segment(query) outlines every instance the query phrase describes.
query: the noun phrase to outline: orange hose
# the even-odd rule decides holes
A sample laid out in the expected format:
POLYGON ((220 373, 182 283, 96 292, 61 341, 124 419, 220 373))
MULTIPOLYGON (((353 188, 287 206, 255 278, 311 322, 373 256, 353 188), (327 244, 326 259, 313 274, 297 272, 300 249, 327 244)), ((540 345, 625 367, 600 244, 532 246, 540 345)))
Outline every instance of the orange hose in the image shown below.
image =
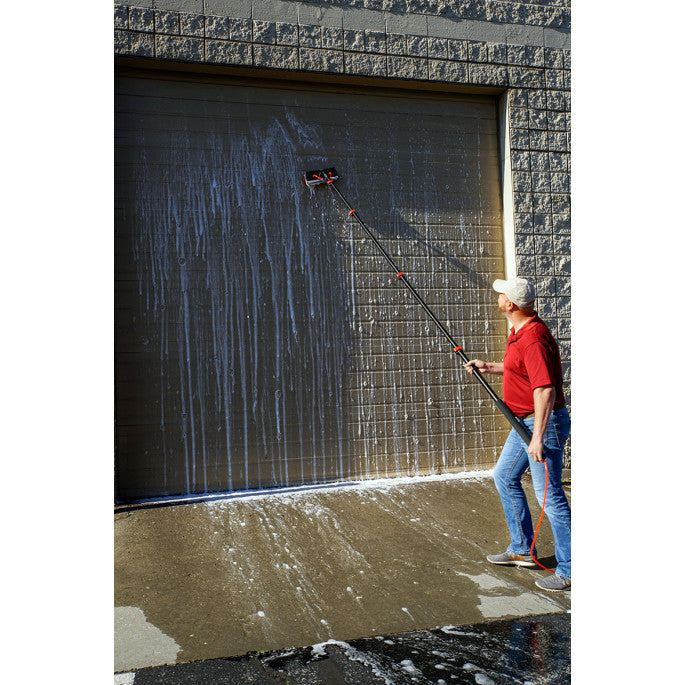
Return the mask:
POLYGON ((535 529, 530 551, 531 556, 537 565, 553 574, 554 571, 540 563, 536 558, 533 553, 535 546, 535 542, 540 525, 543 519, 547 494, 548 484, 548 468, 546 460, 544 461, 545 469, 545 488, 540 518, 535 529))

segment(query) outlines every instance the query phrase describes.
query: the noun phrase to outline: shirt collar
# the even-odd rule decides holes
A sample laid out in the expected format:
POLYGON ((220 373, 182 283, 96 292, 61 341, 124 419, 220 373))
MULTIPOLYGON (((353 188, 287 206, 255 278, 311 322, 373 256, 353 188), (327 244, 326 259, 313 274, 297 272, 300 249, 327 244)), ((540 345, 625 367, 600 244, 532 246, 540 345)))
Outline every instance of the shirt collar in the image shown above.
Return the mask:
POLYGON ((520 336, 528 324, 535 321, 540 319, 539 318, 536 311, 531 318, 516 332, 513 326, 510 329, 510 337, 515 340, 520 336))

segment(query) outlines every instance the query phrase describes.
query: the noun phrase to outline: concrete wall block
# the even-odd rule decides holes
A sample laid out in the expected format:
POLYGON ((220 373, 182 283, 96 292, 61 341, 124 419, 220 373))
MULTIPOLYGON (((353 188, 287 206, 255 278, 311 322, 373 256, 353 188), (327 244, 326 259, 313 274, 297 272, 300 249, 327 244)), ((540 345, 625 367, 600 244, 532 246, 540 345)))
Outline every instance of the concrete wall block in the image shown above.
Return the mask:
POLYGON ((253 42, 264 44, 276 44, 276 23, 268 21, 255 20, 251 23, 253 24, 252 29, 253 42))
POLYGON ((321 40, 322 48, 330 49, 343 50, 344 48, 344 32, 342 28, 330 27, 323 26, 321 29, 321 40))
POLYGON ((161 35, 157 34, 155 37, 155 56, 160 59, 167 59, 175 61, 194 62, 204 62, 204 40, 199 38, 184 37, 167 35, 161 35))
POLYGON ((565 214, 552 214, 552 223, 554 232, 558 234, 569 234, 571 230, 571 220, 569 215, 565 214))
POLYGON ((364 52, 365 48, 365 36, 364 31, 359 31, 347 29, 344 29, 344 50, 349 51, 364 52))
POLYGON ((528 91, 528 105, 531 109, 546 110, 546 95, 545 90, 541 89, 537 89, 528 91))
MULTIPOLYGON (((148 4, 159 10, 166 10, 199 15, 202 15, 203 11, 203 0, 154 0, 151 2, 148 0, 140 4, 148 4)), ((138 4, 139 0, 133 0, 138 4)))
POLYGON ((253 23, 251 19, 237 18, 231 17, 233 18, 229 18, 229 38, 234 41, 249 42, 253 42, 253 23))
MULTIPOLYGON (((556 275, 561 276, 571 276, 571 257, 568 255, 564 255, 555 257, 555 270, 556 275)), ((569 303, 570 301, 570 297, 568 297, 569 303)))
POLYGON ((488 53, 488 62, 495 64, 507 65, 507 45, 499 43, 489 43, 487 47, 488 53))
POLYGON ((528 171, 531 169, 530 158, 530 153, 516 150, 511 152, 511 164, 513 170, 523 170, 528 171))
POLYGON ((561 91, 550 91, 548 90, 546 94, 547 109, 553 111, 557 111, 562 112, 566 110, 566 99, 565 94, 561 91))
POLYGON ((455 83, 468 83, 468 74, 467 65, 463 63, 441 60, 428 60, 430 79, 437 81, 443 81, 455 83))
POLYGON ((468 42, 468 58, 470 62, 487 63, 488 61, 488 46, 487 42, 473 41, 468 42))
POLYGON ((530 213, 533 211, 533 201, 532 194, 528 192, 513 192, 513 206, 515 212, 530 213))
POLYGON ((564 85, 563 70, 557 69, 545 69, 545 85, 547 89, 563 89, 564 85))
POLYGON ((563 172, 551 173, 551 193, 570 193, 570 174, 563 172))
POLYGON ((180 35, 180 16, 178 12, 162 10, 155 10, 155 33, 165 35, 180 35))
POLYGON ((512 187, 515 192, 530 193, 532 190, 531 174, 529 172, 517 171, 512 171, 512 187))
POLYGON ((428 37, 427 42, 427 51, 430 59, 445 60, 449 59, 448 39, 444 38, 428 37))
POLYGON ((554 237, 554 252, 555 256, 571 256, 571 241, 570 236, 566 235, 559 235, 554 237))
POLYGON ((544 172, 549 171, 549 156, 547 152, 531 151, 530 153, 531 171, 544 172))
POLYGON ((406 38, 407 55, 418 57, 428 57, 428 45, 427 36, 422 36, 408 35, 406 38))
POLYGON ((130 52, 130 32, 125 30, 115 29, 114 32, 114 55, 128 55, 130 52))
POLYGON ((526 63, 526 51, 525 46, 519 45, 513 45, 509 44, 507 47, 507 64, 512 65, 524 66, 526 63))
POLYGON ((535 275, 551 276, 555 275, 555 266, 554 257, 550 255, 544 255, 538 254, 534 257, 535 261, 535 275))
POLYGON ((569 134, 566 132, 548 132, 548 147, 549 151, 558 152, 565 152, 569 149, 568 138, 569 134))
POLYGON ((563 77, 564 89, 570 91, 572 87, 571 80, 571 71, 569 70, 563 70, 563 77))
POLYGON ((140 57, 155 57, 155 38, 154 34, 143 32, 130 32, 129 38, 130 42, 129 51, 129 55, 140 57))
POLYGON ((558 195, 554 194, 556 195, 552 195, 552 210, 554 214, 561 214, 570 215, 571 211, 571 203, 570 196, 566 194, 558 195))
POLYGON ((549 154, 549 169, 556 172, 563 171, 568 171, 567 160, 568 154, 554 152, 549 154))
POLYGON ((503 66, 482 64, 478 64, 468 63, 469 83, 476 85, 483 85, 504 86, 508 85, 508 80, 507 67, 503 66))
POLYGON ((510 144, 512 150, 529 150, 530 148, 529 134, 527 130, 510 128, 510 144))
POLYGON ((571 296, 571 276, 555 276, 555 288, 557 296, 571 296))
POLYGON ((203 3, 205 14, 218 16, 231 17, 252 18, 252 0, 204 0, 203 3))
POLYGON ((319 48, 322 47, 322 34, 321 27, 314 25, 299 25, 299 43, 301 47, 319 48))
POLYGON ((529 125, 528 118, 528 111, 526 108, 510 107, 509 114, 510 125, 514 128, 528 129, 529 125))
POLYGON ((559 69, 563 67, 563 54, 560 49, 552 48, 545 48, 544 66, 550 69, 559 69))
POLYGON ((196 37, 204 37, 205 33, 205 19, 204 15, 196 14, 180 13, 180 35, 196 37))
POLYGON ((533 223, 532 214, 528 213, 515 213, 515 228, 517 233, 533 233, 533 223))
POLYGON ((230 37, 230 21, 228 17, 210 16, 206 16, 205 29, 205 36, 208 38, 228 40, 230 37))
POLYGON ((509 98, 508 102, 510 106, 515 107, 528 107, 528 91, 524 89, 513 88, 508 91, 509 98))
POLYGON ((559 318, 557 325, 557 338, 561 340, 570 340, 572 333, 571 318, 559 318))
POLYGON ((536 297, 554 297, 556 293, 555 288, 555 277, 551 276, 541 276, 535 278, 536 297))
MULTIPOLYGON (((571 318, 571 297, 557 297, 557 310, 558 316, 566 318, 571 318)), ((569 351, 570 354, 570 348, 569 351)))
POLYGON ((533 232, 537 234, 552 234, 552 215, 548 213, 539 213, 532 213, 533 232))
POLYGON ((561 112, 547 111, 547 129, 554 131, 565 131, 567 124, 566 113, 561 112))
POLYGON ((447 38, 448 50, 448 57, 450 60, 463 61, 468 61, 468 47, 469 43, 467 40, 447 38))
POLYGON ((241 42, 227 41, 211 39, 205 40, 205 61, 208 63, 251 66, 253 64, 252 53, 252 47, 249 43, 241 42))
POLYGON ((520 13, 520 9, 521 5, 507 2, 499 2, 491 1, 486 4, 486 15, 487 21, 504 24, 511 23, 522 23, 519 21, 520 13))
POLYGON ((345 73, 357 75, 382 77, 387 76, 387 60, 386 56, 352 52, 350 53, 345 53, 345 73))
POLYGON ((536 297, 535 308, 539 316, 549 323, 556 315, 555 298, 551 297, 536 297))
MULTIPOLYGON (((295 24, 284 22, 276 22, 276 43, 282 45, 297 46, 299 43, 299 28, 297 24, 295 24)), ((342 42, 339 47, 342 48, 342 42)))
POLYGON ((509 66, 508 68, 509 80, 510 84, 515 87, 538 88, 543 88, 543 70, 539 69, 523 67, 515 67, 509 66))
POLYGON ((471 19, 485 21, 487 20, 487 12, 485 0, 461 0, 457 7, 453 8, 459 13, 459 16, 465 19, 471 19))
POLYGON ((365 51, 367 52, 379 54, 385 54, 387 50, 386 43, 386 35, 384 32, 376 31, 369 31, 365 31, 365 51))
POLYGON ((406 56, 406 36, 402 34, 387 34, 386 39, 387 52, 389 55, 406 56))
POLYGON ((571 70, 571 50, 565 49, 566 50, 562 50, 563 64, 563 68, 569 70, 571 70))
POLYGON ((393 56, 388 56, 387 63, 388 76, 392 78, 417 79, 423 80, 428 79, 431 72, 429 70, 429 60, 424 58, 393 56))
POLYGON ((530 129, 539 130, 547 130, 548 126, 547 113, 545 110, 539 110, 531 109, 529 115, 529 125, 530 129))
POLYGON ((300 48, 300 69, 309 71, 313 71, 333 73, 344 73, 344 54, 342 51, 318 49, 303 48, 300 48))
POLYGON ((525 62, 526 66, 537 67, 541 68, 545 66, 545 56, 544 47, 527 45, 525 48, 525 62))
POLYGON ((531 255, 516 255, 516 272, 518 276, 529 277, 533 277, 536 273, 536 268, 535 257, 531 255))
POLYGON ((549 172, 534 172, 530 175, 532 176, 531 183, 532 190, 537 193, 550 193, 551 188, 549 172))
POLYGON ((544 131, 531 130, 529 133, 530 141, 530 149, 540 151, 547 151, 548 147, 548 133, 544 131))
POLYGON ((263 44, 253 44, 253 64, 257 67, 261 67, 292 70, 299 68, 299 63, 298 48, 290 46, 275 46, 263 44))
POLYGON ((534 237, 535 254, 540 255, 553 256, 553 240, 551 234, 536 234, 534 237))
POLYGON ((515 237, 515 253, 521 255, 534 255, 535 251, 534 235, 523 233, 517 233, 515 237))
POLYGON ((155 25, 155 17, 153 9, 134 7, 129 7, 129 28, 133 31, 154 33, 155 25))
MULTIPOLYGON (((120 30, 126 30, 129 28, 128 23, 128 15, 129 7, 125 5, 114 5, 114 28, 120 30)), ((126 39, 127 44, 129 39, 126 39)))
POLYGON ((541 213, 548 214, 552 212, 552 208, 551 195, 544 193, 533 193, 533 213, 541 213))

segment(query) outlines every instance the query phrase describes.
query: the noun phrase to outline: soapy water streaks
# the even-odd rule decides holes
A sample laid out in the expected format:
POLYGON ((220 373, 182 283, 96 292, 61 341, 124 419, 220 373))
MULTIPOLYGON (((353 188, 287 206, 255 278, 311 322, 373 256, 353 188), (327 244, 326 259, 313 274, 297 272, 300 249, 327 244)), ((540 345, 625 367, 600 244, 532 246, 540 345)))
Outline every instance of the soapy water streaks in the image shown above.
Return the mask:
MULTIPOLYGON (((164 473, 163 494, 235 490, 439 472, 466 467, 464 452, 475 443, 487 451, 477 424, 462 411, 474 393, 466 392, 435 340, 436 332, 418 310, 406 333, 375 318, 374 312, 391 312, 394 318, 408 301, 406 294, 374 280, 370 272, 384 273, 385 265, 370 253, 369 242, 345 219, 328 191, 297 186, 302 170, 324 166, 336 158, 320 127, 285 104, 269 122, 251 121, 251 130, 232 133, 230 116, 199 145, 184 131, 170 132, 168 144, 148 161, 146 133, 139 131, 133 211, 131 253, 136 265, 139 306, 137 324, 156 346, 159 449, 164 473), (395 354, 404 336, 414 336, 413 354, 395 354), (383 372, 383 387, 375 383, 377 369, 383 372), (449 401, 442 395, 451 384, 449 401)), ((372 195, 361 175, 347 174, 344 191, 351 198, 358 197, 366 218, 380 222, 381 240, 393 239, 393 249, 409 249, 404 257, 419 291, 448 290, 455 282, 450 256, 432 248, 435 219, 447 203, 452 211, 465 203, 458 195, 446 201, 441 190, 424 182, 426 162, 435 145, 419 129, 409 138, 409 162, 418 174, 400 173, 402 160, 389 142, 388 173, 395 180, 383 202, 372 195), (396 210, 419 193, 424 207, 396 210)), ((478 226, 465 220, 466 206, 452 230, 462 261, 483 253, 478 226)), ((456 301, 437 311, 458 337, 467 332, 456 301)), ((358 126, 341 129, 340 147, 361 149, 358 126)), ((477 320, 488 322, 488 295, 477 291, 474 315, 477 320)), ((480 222, 488 221, 479 198, 480 222)))

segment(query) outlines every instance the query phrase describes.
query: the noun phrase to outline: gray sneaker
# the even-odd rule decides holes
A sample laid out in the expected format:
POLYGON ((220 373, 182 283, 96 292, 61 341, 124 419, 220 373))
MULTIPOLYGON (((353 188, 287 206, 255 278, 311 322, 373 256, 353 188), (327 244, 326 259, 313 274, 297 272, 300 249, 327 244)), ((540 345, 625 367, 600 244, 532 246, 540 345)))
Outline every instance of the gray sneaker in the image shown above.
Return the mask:
POLYGON ((570 591, 571 587, 571 579, 559 575, 555 573, 556 574, 551 574, 539 580, 535 581, 536 586, 544 590, 551 591, 570 591))
POLYGON ((486 558, 489 563, 500 565, 505 565, 536 568, 536 564, 531 555, 519 555, 508 550, 503 553, 495 555, 488 555, 486 558))

